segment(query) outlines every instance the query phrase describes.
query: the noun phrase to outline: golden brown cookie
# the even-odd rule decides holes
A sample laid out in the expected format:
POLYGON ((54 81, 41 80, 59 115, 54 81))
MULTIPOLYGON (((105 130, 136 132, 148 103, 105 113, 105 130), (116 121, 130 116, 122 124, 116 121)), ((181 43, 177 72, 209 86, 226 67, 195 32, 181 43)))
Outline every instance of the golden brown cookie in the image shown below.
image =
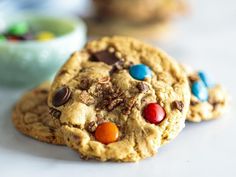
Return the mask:
POLYGON ((157 21, 162 21, 170 18, 174 16, 176 16, 176 14, 182 13, 186 11, 186 2, 183 0, 118 0, 120 1, 114 0, 93 0, 93 2, 95 9, 95 15, 103 19, 116 21, 119 20, 125 20, 131 22, 144 22, 156 20, 157 21))
POLYGON ((156 39, 165 39, 171 30, 171 27, 168 21, 152 21, 141 23, 133 23, 128 21, 120 20, 102 20, 95 18, 87 18, 85 20, 88 26, 88 34, 91 36, 106 36, 121 35, 135 37, 141 39, 147 39, 151 40, 156 39))
MULTIPOLYGON (((49 82, 42 85, 26 93, 16 104, 13 110, 12 115, 12 120, 15 127, 18 131, 28 136, 41 141, 53 144, 60 144, 60 145, 64 144, 64 140, 60 128, 60 123, 57 119, 52 117, 49 113, 50 111, 47 102, 48 93, 50 86, 49 82)), ((51 112, 55 117, 60 116, 55 112, 51 112)))
POLYGON ((52 110, 61 113, 60 117, 65 141, 68 146, 78 151, 83 158, 94 158, 103 161, 109 160, 118 161, 136 161, 153 156, 161 145, 166 143, 175 138, 184 127, 185 118, 189 108, 190 94, 187 78, 177 63, 161 50, 150 46, 132 38, 124 37, 104 37, 104 38, 90 42, 86 46, 81 52, 75 52, 60 70, 54 80, 49 94, 48 103, 52 110), (178 107, 176 104, 182 104, 178 107))
POLYGON ((95 12, 91 17, 85 19, 86 23, 87 21, 89 35, 93 37, 102 36, 122 35, 134 37, 139 39, 152 40, 159 40, 166 39, 167 35, 169 38, 172 28, 170 25, 170 19, 178 14, 185 12, 187 8, 184 0, 118 0, 95 0, 93 1, 95 12))
POLYGON ((228 95, 224 88, 220 85, 218 84, 214 85, 209 82, 209 80, 204 72, 200 71, 196 72, 188 71, 186 70, 188 77, 190 85, 191 93, 192 91, 191 98, 190 107, 189 111, 187 115, 187 120, 193 122, 198 122, 215 119, 219 118, 225 111, 228 105, 228 95))

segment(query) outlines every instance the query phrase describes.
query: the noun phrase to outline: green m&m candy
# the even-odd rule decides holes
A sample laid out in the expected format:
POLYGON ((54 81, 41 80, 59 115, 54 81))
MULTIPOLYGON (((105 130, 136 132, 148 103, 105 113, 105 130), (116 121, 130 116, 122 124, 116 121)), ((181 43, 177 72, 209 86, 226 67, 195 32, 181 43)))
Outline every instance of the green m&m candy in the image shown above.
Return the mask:
POLYGON ((7 31, 8 33, 9 34, 19 36, 23 35, 29 32, 29 27, 27 23, 25 22, 19 22, 9 27, 7 31))
POLYGON ((6 41, 6 37, 5 36, 0 34, 0 42, 6 41))

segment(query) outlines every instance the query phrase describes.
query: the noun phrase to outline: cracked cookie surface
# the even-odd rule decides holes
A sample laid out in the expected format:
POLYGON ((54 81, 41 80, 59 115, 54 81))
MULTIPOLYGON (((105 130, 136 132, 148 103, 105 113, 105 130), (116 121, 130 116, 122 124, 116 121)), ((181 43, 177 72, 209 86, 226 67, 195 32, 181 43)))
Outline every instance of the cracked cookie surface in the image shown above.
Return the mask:
POLYGON ((99 40, 89 42, 82 51, 74 53, 59 71, 53 82, 48 99, 49 106, 56 111, 61 111, 60 119, 66 144, 80 153, 81 157, 86 159, 93 158, 103 161, 109 160, 118 161, 136 161, 153 156, 161 145, 166 143, 175 138, 184 127, 185 118, 189 107, 190 95, 189 88, 186 75, 183 73, 178 64, 162 51, 152 47, 132 38, 124 37, 106 37, 99 40), (176 106, 176 102, 180 103, 183 106, 176 106), (147 106, 151 103, 153 104, 147 110, 147 106), (151 109, 152 116, 148 115, 151 109))
POLYGON ((48 90, 49 92, 50 85, 49 83, 45 83, 34 89, 25 93, 22 97, 16 104, 13 110, 12 115, 12 121, 17 130, 22 133, 37 140, 53 144, 64 144, 64 141, 62 133, 60 129, 60 122, 52 117, 49 113, 49 108, 47 104, 48 90))

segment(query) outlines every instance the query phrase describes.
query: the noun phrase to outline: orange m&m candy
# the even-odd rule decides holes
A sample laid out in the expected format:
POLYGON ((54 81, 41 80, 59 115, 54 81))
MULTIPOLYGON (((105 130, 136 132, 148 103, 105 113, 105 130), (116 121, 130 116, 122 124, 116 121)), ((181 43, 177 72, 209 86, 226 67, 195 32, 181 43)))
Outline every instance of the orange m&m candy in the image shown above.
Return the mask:
POLYGON ((95 139, 104 144, 108 144, 114 142, 118 139, 119 133, 119 131, 117 127, 114 123, 110 122, 106 122, 101 124, 96 128, 95 135, 95 139))

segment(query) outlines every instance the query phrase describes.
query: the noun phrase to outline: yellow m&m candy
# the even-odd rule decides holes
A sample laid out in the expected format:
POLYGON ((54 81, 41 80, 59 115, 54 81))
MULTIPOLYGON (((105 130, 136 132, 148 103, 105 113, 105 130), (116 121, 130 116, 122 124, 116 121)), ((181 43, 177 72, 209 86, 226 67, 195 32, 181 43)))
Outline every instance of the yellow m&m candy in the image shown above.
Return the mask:
POLYGON ((44 32, 40 32, 36 35, 36 39, 39 41, 46 41, 51 40, 55 38, 55 35, 53 33, 46 31, 42 31, 44 32))

